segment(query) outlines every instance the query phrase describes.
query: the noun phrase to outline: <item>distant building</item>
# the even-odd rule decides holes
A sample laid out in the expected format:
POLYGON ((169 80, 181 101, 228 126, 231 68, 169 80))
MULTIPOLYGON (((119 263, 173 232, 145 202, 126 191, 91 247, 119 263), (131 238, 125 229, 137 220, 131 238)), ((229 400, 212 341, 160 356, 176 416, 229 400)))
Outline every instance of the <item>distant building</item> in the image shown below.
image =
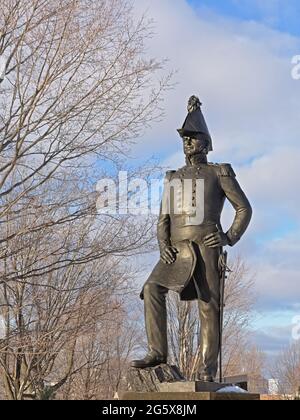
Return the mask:
POLYGON ((279 380, 277 379, 271 379, 269 380, 268 381, 268 386, 269 394, 272 395, 278 395, 279 393, 279 380))

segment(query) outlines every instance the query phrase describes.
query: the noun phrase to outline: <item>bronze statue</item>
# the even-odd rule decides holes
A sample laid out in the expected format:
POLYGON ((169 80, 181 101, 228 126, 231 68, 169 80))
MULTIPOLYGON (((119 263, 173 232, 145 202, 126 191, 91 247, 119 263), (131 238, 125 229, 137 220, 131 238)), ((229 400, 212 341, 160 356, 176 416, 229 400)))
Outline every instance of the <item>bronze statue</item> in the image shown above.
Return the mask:
POLYGON ((183 203, 180 213, 174 210, 176 202, 184 200, 182 192, 178 194, 171 193, 169 211, 165 212, 162 207, 158 223, 158 237, 161 259, 145 284, 140 297, 144 299, 145 319, 149 351, 144 359, 132 361, 131 366, 142 369, 166 363, 168 354, 166 296, 169 290, 178 292, 182 300, 198 300, 201 325, 201 364, 199 372, 199 379, 210 382, 214 381, 217 373, 220 347, 220 285, 222 274, 223 247, 235 245, 247 229, 252 216, 252 210, 249 202, 236 179, 236 176, 230 164, 212 164, 207 162, 207 155, 212 149, 212 140, 201 110, 201 104, 198 98, 194 96, 189 99, 187 117, 182 128, 178 131, 183 140, 184 152, 186 156, 186 166, 176 171, 169 171, 166 176, 166 183, 180 180, 181 184, 188 179, 192 183, 191 200, 194 207, 197 193, 196 184, 197 180, 203 180, 204 184, 203 219, 197 224, 183 203), (230 201, 236 212, 234 222, 227 233, 223 232, 220 219, 226 197, 230 201))

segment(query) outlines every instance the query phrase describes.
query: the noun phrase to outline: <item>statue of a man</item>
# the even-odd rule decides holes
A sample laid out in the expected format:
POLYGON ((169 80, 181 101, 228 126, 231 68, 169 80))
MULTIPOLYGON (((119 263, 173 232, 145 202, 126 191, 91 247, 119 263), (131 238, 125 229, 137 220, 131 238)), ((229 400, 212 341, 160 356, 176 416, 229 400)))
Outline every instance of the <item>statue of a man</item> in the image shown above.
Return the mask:
POLYGON ((236 176, 230 164, 208 164, 207 155, 212 149, 212 140, 202 113, 200 100, 193 95, 188 102, 188 115, 182 128, 178 131, 183 140, 184 152, 186 156, 186 166, 176 171, 167 172, 165 183, 187 185, 189 181, 192 186, 188 197, 184 191, 174 192, 177 188, 170 188, 168 212, 162 207, 158 223, 158 237, 161 259, 145 284, 141 296, 144 300, 145 312, 145 321, 149 351, 144 359, 132 361, 131 367, 144 369, 166 363, 168 354, 166 296, 169 290, 179 292, 182 301, 198 300, 201 326, 201 341, 200 345, 201 361, 199 369, 199 379, 210 382, 214 381, 217 373, 220 344, 220 280, 221 276, 220 263, 224 246, 233 246, 239 241, 249 225, 252 215, 252 210, 248 200, 236 179, 236 176), (228 232, 224 234, 220 221, 221 215, 226 197, 230 201, 236 212, 234 221, 228 232), (199 181, 202 186, 202 209, 200 218, 194 217, 199 206, 197 193, 199 181))

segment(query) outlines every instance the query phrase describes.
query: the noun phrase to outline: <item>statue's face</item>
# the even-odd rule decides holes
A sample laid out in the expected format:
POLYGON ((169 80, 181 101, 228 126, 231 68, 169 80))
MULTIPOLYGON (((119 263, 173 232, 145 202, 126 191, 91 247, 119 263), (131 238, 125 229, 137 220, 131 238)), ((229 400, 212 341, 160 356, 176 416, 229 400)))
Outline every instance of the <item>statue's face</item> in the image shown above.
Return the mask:
POLYGON ((184 152, 186 156, 192 156, 198 154, 207 152, 207 150, 205 146, 203 146, 203 142, 198 140, 199 139, 194 139, 189 137, 185 137, 183 138, 184 152))

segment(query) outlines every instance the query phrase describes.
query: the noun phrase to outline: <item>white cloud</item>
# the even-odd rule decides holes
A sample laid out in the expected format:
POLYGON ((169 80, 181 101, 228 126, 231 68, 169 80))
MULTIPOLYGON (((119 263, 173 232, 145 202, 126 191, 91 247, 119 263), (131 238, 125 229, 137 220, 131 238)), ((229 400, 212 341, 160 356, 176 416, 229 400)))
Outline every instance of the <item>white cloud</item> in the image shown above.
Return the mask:
POLYGON ((186 100, 192 94, 199 94, 204 104, 204 112, 214 139, 216 157, 230 158, 238 162, 265 152, 271 147, 284 141, 289 143, 297 141, 296 133, 300 131, 300 121, 298 117, 298 111, 300 103, 300 84, 291 78, 291 57, 300 50, 300 41, 296 38, 273 31, 259 24, 227 20, 211 15, 196 15, 184 0, 166 0, 162 2, 157 0, 138 0, 139 11, 147 9, 156 22, 155 29, 156 34, 150 44, 150 51, 154 56, 169 57, 169 68, 179 69, 175 79, 178 84, 175 89, 168 93, 165 102, 167 117, 164 122, 156 126, 147 136, 148 142, 143 143, 143 147, 148 144, 147 152, 158 153, 165 150, 174 153, 181 149, 175 129, 183 124, 186 112, 186 100))

